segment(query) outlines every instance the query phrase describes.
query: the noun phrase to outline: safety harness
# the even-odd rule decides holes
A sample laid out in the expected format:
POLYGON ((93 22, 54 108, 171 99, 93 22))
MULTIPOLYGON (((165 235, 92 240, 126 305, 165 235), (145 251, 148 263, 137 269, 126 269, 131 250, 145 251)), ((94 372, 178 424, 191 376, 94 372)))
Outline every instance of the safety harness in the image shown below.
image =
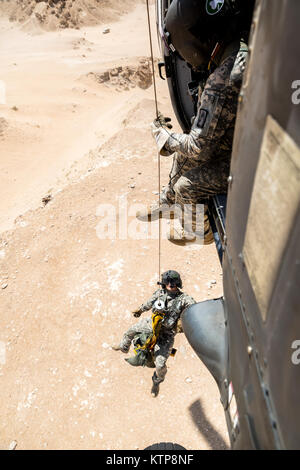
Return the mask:
POLYGON ((152 314, 152 333, 148 338, 144 344, 142 345, 137 344, 137 345, 134 350, 135 354, 137 354, 139 350, 146 350, 151 351, 153 350, 158 338, 161 327, 162 321, 166 313, 162 312, 156 311, 152 314))
MULTIPOLYGON (((138 335, 134 340, 134 357, 124 359, 131 365, 136 366, 150 367, 153 368, 155 367, 153 355, 153 351, 158 339, 163 321, 166 315, 167 311, 167 292, 161 298, 160 296, 154 304, 152 316, 151 318, 152 322, 152 331, 150 335, 145 333, 138 335)), ((175 349, 172 349, 171 356, 175 355, 176 351, 175 349)), ((182 293, 177 297, 180 298, 182 293)))

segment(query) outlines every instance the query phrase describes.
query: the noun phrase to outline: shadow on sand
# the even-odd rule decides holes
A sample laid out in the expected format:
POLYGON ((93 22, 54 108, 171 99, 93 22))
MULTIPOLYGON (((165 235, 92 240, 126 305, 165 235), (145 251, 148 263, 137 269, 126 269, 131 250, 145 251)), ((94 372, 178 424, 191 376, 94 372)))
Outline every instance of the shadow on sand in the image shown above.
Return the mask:
POLYGON ((189 411, 195 425, 200 433, 202 434, 213 450, 230 450, 227 444, 222 437, 218 432, 213 426, 207 418, 203 410, 202 404, 200 399, 198 399, 189 407, 189 411))

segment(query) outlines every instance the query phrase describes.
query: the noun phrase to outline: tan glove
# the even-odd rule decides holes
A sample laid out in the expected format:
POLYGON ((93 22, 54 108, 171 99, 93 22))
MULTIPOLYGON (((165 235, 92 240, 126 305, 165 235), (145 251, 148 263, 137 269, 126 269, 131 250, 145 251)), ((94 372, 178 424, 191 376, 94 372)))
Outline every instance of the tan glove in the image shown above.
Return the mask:
POLYGON ((168 151, 164 149, 164 145, 171 135, 167 129, 168 127, 169 129, 173 126, 170 123, 170 118, 164 118, 164 117, 160 112, 158 116, 151 125, 152 133, 157 145, 159 153, 163 156, 168 156, 172 154, 168 152, 168 151))

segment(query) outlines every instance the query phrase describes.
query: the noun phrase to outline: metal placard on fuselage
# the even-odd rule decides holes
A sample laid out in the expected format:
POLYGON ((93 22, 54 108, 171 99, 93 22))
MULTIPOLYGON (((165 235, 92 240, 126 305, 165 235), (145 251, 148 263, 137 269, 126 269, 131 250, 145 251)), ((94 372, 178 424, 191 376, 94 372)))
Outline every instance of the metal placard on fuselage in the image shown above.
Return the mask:
POLYGON ((300 149, 294 141, 270 115, 267 118, 251 200, 243 250, 245 262, 249 276, 263 320, 266 320, 269 305, 279 270, 282 257, 299 207, 300 191, 300 149))

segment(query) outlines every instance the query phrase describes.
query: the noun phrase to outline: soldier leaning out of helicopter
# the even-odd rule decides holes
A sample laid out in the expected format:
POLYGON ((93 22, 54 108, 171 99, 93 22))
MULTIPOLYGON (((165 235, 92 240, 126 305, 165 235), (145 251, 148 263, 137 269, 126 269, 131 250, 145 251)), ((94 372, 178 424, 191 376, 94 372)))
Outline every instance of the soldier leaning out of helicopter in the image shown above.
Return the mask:
POLYGON ((152 396, 155 397, 159 394, 159 385, 164 379, 167 372, 166 362, 172 351, 175 336, 178 331, 178 321, 183 311, 189 306, 195 303, 195 300, 180 290, 182 287, 182 281, 178 272, 170 270, 162 274, 161 284, 162 288, 155 291, 148 301, 139 308, 133 312, 134 317, 139 317, 144 312, 152 309, 152 317, 144 318, 134 325, 124 334, 120 344, 111 348, 128 354, 132 341, 135 347, 135 357, 126 359, 131 365, 137 366, 141 365, 156 368, 152 378, 153 384, 151 391, 152 396))
POLYGON ((170 133, 170 119, 159 115, 152 125, 152 132, 161 155, 166 156, 174 155, 168 184, 160 195, 160 203, 150 205, 147 209, 136 214, 139 220, 150 221, 163 217, 170 218, 170 208, 174 211, 171 217, 178 217, 181 224, 172 225, 167 236, 172 243, 183 245, 197 240, 197 222, 196 204, 204 204, 204 227, 198 238, 204 238, 204 244, 213 243, 213 238, 207 214, 206 205, 209 197, 227 192, 232 146, 239 94, 248 53, 247 43, 252 15, 254 0, 224 0, 216 2, 207 0, 173 0, 166 15, 165 25, 171 58, 174 50, 188 63, 199 83, 196 115, 189 133, 170 133))

